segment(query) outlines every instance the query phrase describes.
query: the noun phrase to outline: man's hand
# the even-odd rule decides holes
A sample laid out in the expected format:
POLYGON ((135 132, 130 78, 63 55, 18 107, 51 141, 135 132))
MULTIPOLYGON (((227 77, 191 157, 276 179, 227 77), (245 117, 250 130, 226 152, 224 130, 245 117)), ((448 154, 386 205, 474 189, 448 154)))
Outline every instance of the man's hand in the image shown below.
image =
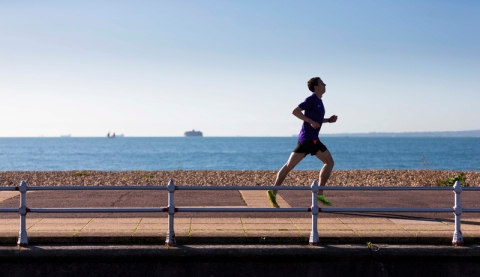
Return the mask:
POLYGON ((332 123, 336 122, 338 118, 338 116, 334 115, 333 115, 329 118, 329 122, 332 123))
POLYGON ((311 123, 310 122, 311 127, 315 129, 320 128, 320 124, 314 121, 311 123))

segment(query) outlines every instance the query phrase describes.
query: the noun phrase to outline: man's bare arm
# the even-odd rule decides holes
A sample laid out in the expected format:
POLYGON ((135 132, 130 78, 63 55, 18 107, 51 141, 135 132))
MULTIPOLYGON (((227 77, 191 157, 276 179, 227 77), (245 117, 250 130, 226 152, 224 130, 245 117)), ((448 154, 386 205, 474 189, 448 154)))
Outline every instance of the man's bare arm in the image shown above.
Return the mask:
POLYGON ((301 108, 297 106, 292 112, 292 114, 301 120, 302 120, 310 124, 314 129, 320 128, 320 124, 318 122, 314 121, 307 117, 302 113, 302 109, 301 108))

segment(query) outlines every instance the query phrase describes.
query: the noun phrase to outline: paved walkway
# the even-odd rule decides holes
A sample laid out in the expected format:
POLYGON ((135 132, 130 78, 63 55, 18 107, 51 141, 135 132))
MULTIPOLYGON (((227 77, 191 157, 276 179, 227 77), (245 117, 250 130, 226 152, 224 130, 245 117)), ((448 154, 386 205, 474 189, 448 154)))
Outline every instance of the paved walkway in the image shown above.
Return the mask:
MULTIPOLYGON (((150 242, 163 243, 168 229, 168 220, 164 218, 39 218, 35 219, 27 219, 27 228, 29 243, 141 243, 150 242)), ((175 218, 175 231, 177 242, 239 243, 308 242, 311 228, 311 220, 303 218, 175 218)), ((317 226, 321 242, 364 243, 368 241, 376 243, 451 243, 454 229, 454 222, 442 220, 416 220, 385 218, 319 218, 317 226)), ((19 219, 1 219, 0 232, 0 243, 5 244, 16 244, 19 227, 19 219)), ((466 243, 480 243, 480 219, 471 219, 462 223, 462 232, 466 243)))
MULTIPOLYGON (((84 218, 38 217, 34 218, 27 216, 27 230, 29 243, 163 243, 168 229, 168 219, 164 217, 160 218, 144 217, 118 218, 104 218, 90 217, 84 218)), ((217 217, 210 213, 210 217, 175 217, 175 231, 177 242, 210 243, 307 243, 310 235, 311 227, 311 219, 303 217, 264 218, 246 217, 217 217)), ((361 243, 416 243, 451 244, 454 228, 454 219, 436 218, 419 220, 406 218, 357 216, 351 217, 324 217, 320 214, 318 220, 318 229, 320 242, 361 243)), ((0 218, 0 244, 16 244, 19 228, 19 222, 18 218, 0 218)), ((480 218, 467 218, 462 221, 462 231, 465 243, 480 243, 480 218)), ((238 191, 248 207, 271 207, 263 191, 238 191)), ((0 202, 18 196, 18 193, 0 192, 0 202)), ((278 202, 281 207, 291 207, 279 194, 278 202)), ((32 197, 37 192, 30 192, 32 197)))

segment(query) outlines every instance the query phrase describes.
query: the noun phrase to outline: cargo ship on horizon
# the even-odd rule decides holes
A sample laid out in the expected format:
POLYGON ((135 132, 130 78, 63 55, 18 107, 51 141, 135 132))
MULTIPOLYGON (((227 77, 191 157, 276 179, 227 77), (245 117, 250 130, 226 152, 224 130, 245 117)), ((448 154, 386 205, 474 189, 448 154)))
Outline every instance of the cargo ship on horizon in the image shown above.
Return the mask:
POLYGON ((201 131, 197 131, 194 130, 190 131, 186 131, 184 134, 185 137, 203 137, 203 133, 201 131))

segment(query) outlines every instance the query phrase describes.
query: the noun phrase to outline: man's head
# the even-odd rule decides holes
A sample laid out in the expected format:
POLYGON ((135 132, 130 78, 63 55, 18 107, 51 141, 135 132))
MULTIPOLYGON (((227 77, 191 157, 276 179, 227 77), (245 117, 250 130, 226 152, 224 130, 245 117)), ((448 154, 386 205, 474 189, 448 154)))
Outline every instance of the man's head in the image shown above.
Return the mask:
POLYGON ((321 96, 326 90, 326 84, 318 77, 314 77, 309 80, 307 84, 309 89, 312 93, 320 93, 321 96))

